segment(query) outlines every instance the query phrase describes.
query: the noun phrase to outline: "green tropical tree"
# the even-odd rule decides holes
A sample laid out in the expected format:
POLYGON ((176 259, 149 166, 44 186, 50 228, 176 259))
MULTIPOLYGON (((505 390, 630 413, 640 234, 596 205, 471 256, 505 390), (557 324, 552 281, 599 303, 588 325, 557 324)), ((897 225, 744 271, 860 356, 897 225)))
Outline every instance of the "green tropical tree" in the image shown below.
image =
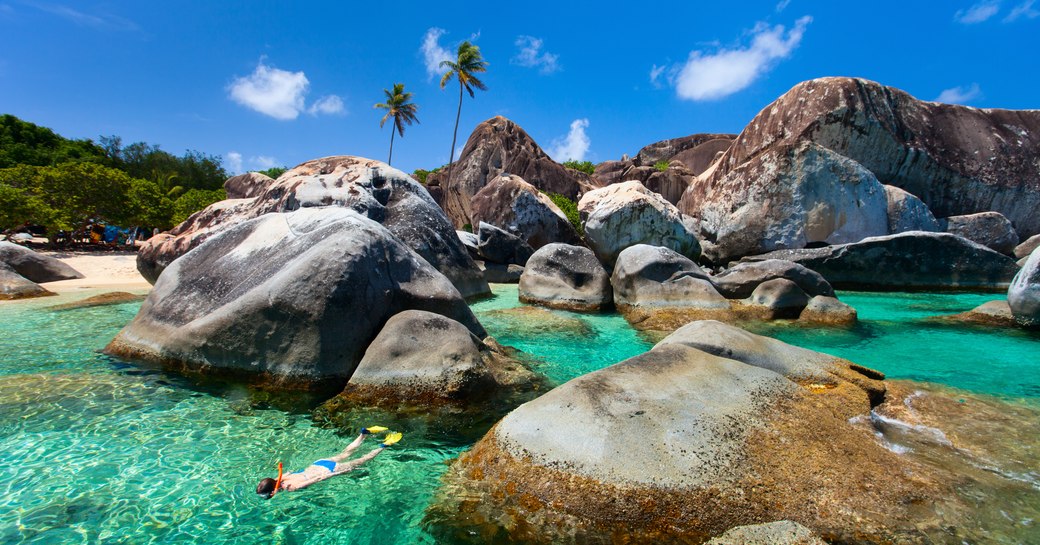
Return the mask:
POLYGON ((416 115, 418 106, 412 102, 412 92, 404 92, 404 83, 395 83, 392 91, 385 89, 386 102, 374 104, 374 108, 387 110, 380 122, 381 129, 389 118, 393 118, 393 124, 391 132, 390 151, 387 164, 391 164, 395 131, 403 137, 405 124, 410 125, 414 122, 418 122, 416 115))
POLYGON ((440 67, 449 69, 441 79, 440 85, 442 90, 450 80, 454 78, 458 80, 460 86, 459 95, 459 103, 454 131, 446 182, 450 182, 454 157, 454 153, 463 97, 463 90, 467 91, 472 99, 475 95, 473 89, 487 90, 485 84, 473 74, 486 72, 487 62, 483 60, 479 48, 468 41, 464 41, 458 46, 456 59, 442 61, 440 67))

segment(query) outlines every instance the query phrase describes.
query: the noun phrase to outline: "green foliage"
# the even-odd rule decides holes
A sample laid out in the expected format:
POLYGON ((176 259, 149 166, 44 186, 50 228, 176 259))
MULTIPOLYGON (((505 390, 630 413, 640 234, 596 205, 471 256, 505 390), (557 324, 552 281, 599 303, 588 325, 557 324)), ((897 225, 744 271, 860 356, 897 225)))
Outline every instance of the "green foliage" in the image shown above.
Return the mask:
POLYGON ((209 205, 227 198, 226 193, 223 189, 213 190, 206 190, 192 189, 183 194, 173 202, 173 215, 172 220, 174 224, 178 224, 184 221, 190 216, 196 212, 201 210, 209 205))
POLYGON ((70 161, 90 161, 102 163, 106 162, 106 154, 104 149, 89 140, 72 140, 61 137, 49 129, 22 120, 12 115, 0 115, 0 168, 10 168, 21 164, 35 166, 51 166, 70 161))
POLYGON ((0 231, 20 228, 28 224, 43 224, 53 222, 54 211, 36 196, 5 183, 0 183, 0 231))
POLYGON ((431 170, 419 169, 414 170, 411 176, 422 184, 426 186, 427 180, 429 175, 436 173, 444 169, 448 165, 442 165, 442 166, 435 168, 431 170))
POLYGON ((228 175, 222 166, 220 158, 188 149, 181 158, 162 150, 157 146, 141 142, 137 142, 124 147, 119 136, 101 137, 102 146, 111 165, 125 172, 132 177, 152 180, 169 191, 179 186, 184 190, 195 189, 212 190, 221 188, 228 175), (175 184, 168 184, 175 179, 175 184))
POLYGON ((662 160, 657 162, 653 165, 655 169, 662 172, 666 171, 669 167, 670 163, 668 160, 662 160))
POLYGON ((580 236, 584 237, 584 232, 576 202, 563 195, 555 193, 546 193, 552 202, 563 211, 568 220, 580 236))
POLYGON ((265 175, 273 179, 276 179, 288 170, 288 168, 284 166, 280 167, 273 167, 265 170, 255 171, 261 174, 265 175))
POLYGON ((173 202, 163 190, 155 184, 146 180, 132 179, 127 196, 128 216, 131 220, 128 224, 143 226, 166 228, 172 226, 173 202))
POLYGON ((472 224, 467 223, 462 226, 461 230, 472 233, 474 232, 472 224))
POLYGON ((562 163, 565 167, 580 171, 591 175, 594 173, 595 167, 590 161, 576 161, 573 160, 562 163))

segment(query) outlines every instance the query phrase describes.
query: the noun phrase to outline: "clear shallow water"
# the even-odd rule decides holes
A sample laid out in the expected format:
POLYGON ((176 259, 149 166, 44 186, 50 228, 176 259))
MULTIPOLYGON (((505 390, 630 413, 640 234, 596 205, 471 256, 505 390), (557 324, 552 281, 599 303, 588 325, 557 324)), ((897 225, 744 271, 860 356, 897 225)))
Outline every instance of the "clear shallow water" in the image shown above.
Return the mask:
MULTIPOLYGON (((258 478, 271 475, 279 458, 292 470, 339 451, 357 433, 316 424, 304 401, 289 409, 259 392, 227 385, 200 385, 165 373, 115 361, 97 353, 137 311, 138 303, 55 312, 44 307, 93 294, 0 305, 0 533, 0 543, 260 543, 429 543, 434 540, 421 528, 424 511, 450 459, 470 446, 471 439, 423 420, 359 420, 356 425, 383 424, 405 432, 404 440, 357 472, 312 486, 306 493, 284 494, 265 502, 252 493, 258 478)), ((935 326, 916 321, 927 316, 964 311, 995 297, 988 295, 842 294, 860 313, 862 324, 851 330, 804 330, 790 327, 766 329, 786 341, 844 356, 890 374, 1008 396, 1040 396, 1036 335, 935 326)), ((516 286, 495 286, 498 296, 473 305, 491 335, 536 357, 538 369, 558 383, 640 353, 653 345, 652 337, 633 331, 620 316, 552 312, 516 315, 516 286), (548 315, 563 332, 540 326, 548 315)))

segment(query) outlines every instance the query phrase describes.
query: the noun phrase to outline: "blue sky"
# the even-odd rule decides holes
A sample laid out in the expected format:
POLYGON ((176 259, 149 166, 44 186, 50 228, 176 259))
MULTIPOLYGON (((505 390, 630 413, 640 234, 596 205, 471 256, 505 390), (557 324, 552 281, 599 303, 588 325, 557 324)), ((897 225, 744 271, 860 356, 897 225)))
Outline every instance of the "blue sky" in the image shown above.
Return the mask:
POLYGON ((979 107, 1040 108, 1039 0, 871 2, 867 8, 852 3, 793 0, 743 3, 736 9, 719 2, 617 3, 524 2, 520 3, 394 2, 292 2, 136 1, 0 0, 0 113, 10 113, 76 138, 115 134, 127 142, 144 140, 176 154, 190 148, 220 156, 233 171, 295 164, 324 155, 353 154, 385 160, 390 136, 372 105, 383 100, 382 90, 402 81, 415 96, 420 122, 395 141, 394 165, 405 170, 436 167, 447 162, 457 104, 457 87, 442 90, 428 64, 466 39, 473 39, 491 66, 483 79, 490 89, 464 101, 459 132, 459 150, 477 122, 501 114, 521 124, 554 158, 599 161, 618 158, 656 140, 702 132, 738 132, 762 108, 801 80, 834 75, 863 77, 903 89, 924 100, 940 99, 979 107))

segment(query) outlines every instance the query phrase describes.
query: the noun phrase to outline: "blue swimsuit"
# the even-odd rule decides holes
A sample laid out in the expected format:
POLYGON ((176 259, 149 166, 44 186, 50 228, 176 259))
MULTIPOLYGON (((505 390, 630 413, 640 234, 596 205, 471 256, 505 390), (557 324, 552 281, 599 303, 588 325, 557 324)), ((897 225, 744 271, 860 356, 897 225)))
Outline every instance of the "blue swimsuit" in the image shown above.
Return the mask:
MULTIPOLYGON (((310 464, 313 466, 317 466, 322 467, 326 469, 330 472, 334 472, 337 464, 336 462, 331 460, 326 459, 322 459, 310 464)), ((293 473, 303 473, 306 469, 302 469, 293 473)))

